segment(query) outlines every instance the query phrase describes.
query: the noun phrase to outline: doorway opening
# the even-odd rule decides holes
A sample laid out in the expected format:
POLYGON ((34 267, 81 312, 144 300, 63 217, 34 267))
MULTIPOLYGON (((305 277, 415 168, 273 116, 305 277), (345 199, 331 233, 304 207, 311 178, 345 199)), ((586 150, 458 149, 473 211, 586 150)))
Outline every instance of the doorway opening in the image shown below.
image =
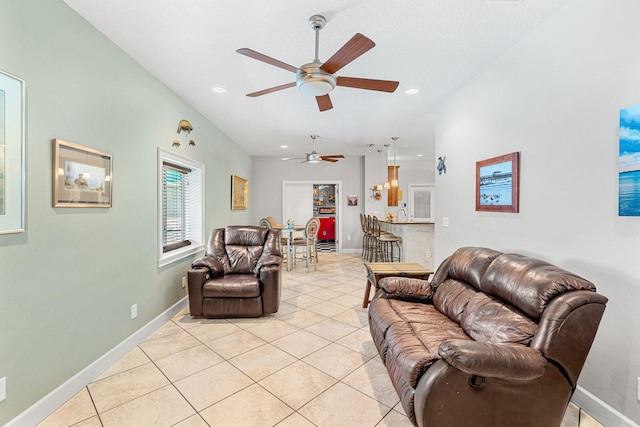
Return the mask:
POLYGON ((283 181, 283 223, 290 219, 299 224, 305 224, 310 217, 315 216, 320 219, 321 225, 318 235, 318 251, 322 253, 342 252, 342 227, 340 219, 342 211, 342 204, 340 195, 341 181, 331 180, 307 180, 305 181, 283 181))

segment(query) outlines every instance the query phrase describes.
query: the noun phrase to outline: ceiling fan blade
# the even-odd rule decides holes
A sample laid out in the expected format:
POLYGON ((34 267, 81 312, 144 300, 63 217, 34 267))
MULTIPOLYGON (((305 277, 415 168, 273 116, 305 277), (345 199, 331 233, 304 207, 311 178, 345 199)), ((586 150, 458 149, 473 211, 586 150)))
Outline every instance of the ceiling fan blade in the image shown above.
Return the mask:
POLYGON ((266 63, 286 70, 295 73, 297 72, 297 68, 283 62, 270 57, 260 53, 247 48, 243 48, 235 50, 238 53, 249 57, 266 63))
POLYGON ((320 96, 316 96, 317 103, 319 108, 320 112, 326 111, 332 109, 333 107, 331 100, 328 94, 326 95, 320 96))
POLYGON ((322 155, 321 157, 322 159, 329 158, 344 158, 344 155, 322 155))
POLYGON ((381 80, 369 79, 346 77, 337 77, 337 86, 342 86, 354 88, 378 91, 389 92, 393 92, 397 89, 399 82, 395 81, 381 80))
POLYGON ((321 156, 321 160, 323 161, 332 162, 334 163, 339 161, 337 159, 325 158, 325 156, 321 156))
POLYGON ((260 96, 292 87, 296 86, 296 82, 291 82, 293 83, 289 83, 274 87, 260 91, 247 94, 246 96, 251 97, 255 97, 260 96))
POLYGON ((375 46, 375 43, 364 35, 357 33, 341 48, 328 60, 320 67, 322 70, 332 74, 336 72, 366 52, 375 46))

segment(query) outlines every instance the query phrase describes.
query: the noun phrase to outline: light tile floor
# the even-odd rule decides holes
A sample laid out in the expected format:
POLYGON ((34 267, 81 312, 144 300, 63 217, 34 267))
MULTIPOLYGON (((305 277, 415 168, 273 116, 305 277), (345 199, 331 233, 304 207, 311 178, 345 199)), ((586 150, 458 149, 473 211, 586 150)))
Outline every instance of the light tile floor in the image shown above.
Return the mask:
MULTIPOLYGON (((209 320, 192 318, 186 311, 180 313, 41 423, 40 427, 147 426, 205 427, 210 426, 267 426, 290 427, 323 426, 376 426, 411 427, 371 340, 367 324, 367 311, 361 307, 366 277, 362 259, 357 255, 321 254, 317 270, 309 273, 302 267, 284 274, 281 308, 276 315, 254 319, 209 320)), ((574 405, 570 405, 562 427, 602 427, 598 423, 574 405)))

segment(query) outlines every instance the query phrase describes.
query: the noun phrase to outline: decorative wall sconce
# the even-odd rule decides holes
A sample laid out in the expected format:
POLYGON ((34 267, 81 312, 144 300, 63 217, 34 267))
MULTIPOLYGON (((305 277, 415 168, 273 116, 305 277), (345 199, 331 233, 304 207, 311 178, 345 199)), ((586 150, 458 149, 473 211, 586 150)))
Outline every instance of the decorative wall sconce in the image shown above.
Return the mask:
MULTIPOLYGON (((179 135, 182 131, 183 132, 187 135, 189 135, 192 130, 193 132, 193 127, 189 121, 185 119, 179 121, 177 132, 179 135)), ((175 139, 172 144, 172 147, 176 148, 176 149, 180 147, 181 143, 178 139, 175 139)), ((189 140, 188 145, 194 147, 196 144, 194 140, 189 140)))
POLYGON ((193 129, 193 128, 191 124, 188 120, 184 120, 184 119, 179 122, 177 133, 180 134, 181 131, 183 131, 187 133, 188 135, 193 129))

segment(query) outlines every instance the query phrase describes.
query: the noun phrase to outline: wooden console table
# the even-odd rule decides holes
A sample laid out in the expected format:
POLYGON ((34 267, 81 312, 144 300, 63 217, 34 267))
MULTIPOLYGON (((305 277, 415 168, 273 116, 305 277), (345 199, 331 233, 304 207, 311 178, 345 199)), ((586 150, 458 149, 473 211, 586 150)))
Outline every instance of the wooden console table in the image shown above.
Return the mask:
POLYGON ((362 308, 367 308, 369 303, 369 297, 372 284, 376 290, 379 288, 378 283, 379 280, 386 277, 396 276, 414 278, 426 280, 433 271, 424 267, 417 263, 403 263, 381 262, 370 262, 364 264, 367 270, 367 281, 362 308))

